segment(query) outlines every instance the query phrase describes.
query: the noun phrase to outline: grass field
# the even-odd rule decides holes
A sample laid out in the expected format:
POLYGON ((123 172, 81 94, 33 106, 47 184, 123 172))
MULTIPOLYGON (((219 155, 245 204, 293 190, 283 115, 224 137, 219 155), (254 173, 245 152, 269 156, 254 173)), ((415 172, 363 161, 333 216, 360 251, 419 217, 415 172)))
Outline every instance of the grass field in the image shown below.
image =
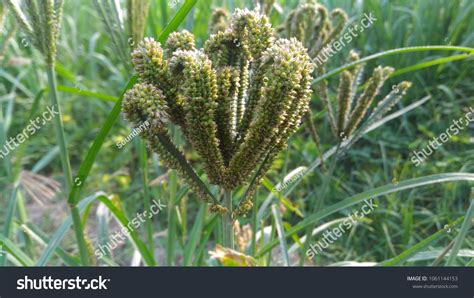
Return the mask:
MULTIPOLYGON (((6 1, 0 13, 4 23, 0 37, 0 223, 0 265, 30 266, 62 265, 235 266, 345 266, 354 265, 423 266, 474 266, 474 121, 474 63, 474 3, 468 0, 394 1, 357 0, 349 1, 336 0, 318 1, 330 11, 341 7, 349 16, 344 31, 359 24, 366 14, 372 14, 376 20, 328 60, 325 74, 315 72, 310 106, 311 114, 290 138, 287 147, 278 154, 252 198, 253 206, 248 215, 235 221, 232 248, 226 238, 226 217, 212 212, 176 171, 163 164, 163 157, 148 148, 146 142, 138 136, 127 139, 133 130, 120 111, 124 92, 137 82, 130 63, 130 52, 139 42, 133 33, 154 38, 163 44, 171 32, 186 29, 194 35, 197 47, 202 48, 209 37, 213 9, 255 8, 254 1, 224 0, 136 1, 149 4, 141 26, 128 24, 127 1, 121 1, 121 8, 116 15, 110 10, 114 1, 81 1, 65 2, 55 61, 50 64, 15 18, 6 1), (370 123, 366 122, 348 139, 340 140, 332 134, 327 108, 317 88, 327 83, 329 101, 337 105, 339 79, 344 70, 354 69, 347 57, 352 49, 358 52, 365 69, 358 92, 362 93, 374 68, 381 65, 395 68, 369 110, 404 80, 413 84, 391 110, 370 123), (7 142, 21 133, 38 116, 42 122, 26 139, 8 147, 7 142), (427 149, 434 137, 443 142, 418 165, 413 160, 413 154, 427 149), (50 119, 44 115, 54 104, 55 94, 62 113, 50 119), (332 242, 309 259, 307 252, 324 240, 332 242), (371 198, 375 207, 365 216, 358 215, 371 198), (312 128, 317 131, 323 156, 323 164, 312 128), (454 134, 454 119, 464 119, 454 134), (330 238, 327 233, 339 228, 340 235, 330 238), (445 138, 440 135, 447 131, 453 133, 445 138)), ((170 135, 214 197, 223 202, 223 193, 207 176, 200 157, 175 125, 170 126, 170 135)), ((305 1, 277 0, 268 17, 274 29, 283 25, 288 14, 305 1)), ((245 194, 245 185, 233 190, 234 209, 245 194)))

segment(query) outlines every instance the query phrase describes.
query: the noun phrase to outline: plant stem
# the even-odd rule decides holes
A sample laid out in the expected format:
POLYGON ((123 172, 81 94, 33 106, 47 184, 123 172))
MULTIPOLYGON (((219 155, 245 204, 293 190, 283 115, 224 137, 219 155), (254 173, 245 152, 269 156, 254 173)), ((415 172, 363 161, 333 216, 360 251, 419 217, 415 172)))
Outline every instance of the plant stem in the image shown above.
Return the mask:
MULTIPOLYGON (((170 266, 174 265, 175 259, 175 246, 176 234, 178 230, 177 225, 177 211, 175 206, 177 202, 178 180, 177 174, 176 170, 170 170, 169 179, 169 189, 168 212, 168 226, 167 249, 167 265, 170 266)), ((176 126, 172 126, 172 132, 171 132, 174 144, 179 145, 179 137, 176 126)), ((174 147, 170 146, 170 148, 176 148, 174 147)))
POLYGON ((177 216, 175 204, 177 189, 177 174, 175 170, 171 170, 169 176, 170 184, 169 189, 168 212, 168 226, 167 249, 167 265, 171 267, 174 263, 175 255, 175 242, 177 229, 176 224, 177 226, 177 216))
POLYGON ((61 109, 58 102, 55 73, 52 65, 48 65, 47 70, 47 74, 49 86, 49 95, 51 103, 53 110, 55 106, 58 113, 56 117, 54 117, 54 124, 56 135, 57 140, 60 151, 60 157, 64 173, 66 188, 67 191, 70 191, 72 187, 72 177, 70 164, 66 144, 63 125, 62 124, 62 116, 61 109))
MULTIPOLYGON (((143 141, 141 141, 139 146, 140 148, 141 165, 142 175, 142 180, 144 191, 144 206, 145 210, 150 210, 151 205, 151 201, 148 186, 148 168, 147 164, 148 158, 146 143, 143 141)), ((153 222, 151 218, 147 217, 145 223, 147 238, 148 249, 152 252, 154 251, 153 226, 153 222)))
POLYGON ((228 212, 224 215, 222 217, 222 234, 223 232, 222 242, 223 246, 227 248, 234 249, 234 237, 233 233, 232 214, 232 191, 228 190, 224 190, 224 207, 228 209, 228 212))
POLYGON ((253 204, 251 221, 252 223, 252 234, 250 250, 250 255, 254 256, 256 252, 256 235, 258 230, 257 221, 257 212, 258 208, 257 203, 258 193, 258 189, 253 196, 253 204))
MULTIPOLYGON (((66 193, 70 192, 72 188, 72 176, 70 163, 65 138, 64 129, 62 123, 62 114, 58 99, 55 74, 53 65, 49 65, 46 67, 49 86, 49 95, 52 107, 52 109, 56 108, 58 114, 54 118, 54 125, 56 133, 56 136, 60 151, 60 157, 64 174, 66 187, 66 193)), ((75 233, 77 240, 82 263, 82 265, 89 265, 89 253, 87 247, 86 241, 84 236, 82 224, 79 211, 75 203, 71 203, 69 204, 71 211, 75 233)))
POLYGON ((87 244, 85 238, 79 210, 77 206, 78 205, 72 205, 70 204, 69 206, 71 210, 71 214, 76 237, 78 244, 81 261, 82 266, 86 266, 90 265, 89 252, 87 248, 87 244))
MULTIPOLYGON (((10 237, 11 231, 13 225, 17 199, 20 185, 16 182, 6 210, 5 220, 4 227, 3 236, 8 239, 10 237)), ((5 266, 6 259, 6 255, 1 253, 0 258, 0 266, 5 266)))

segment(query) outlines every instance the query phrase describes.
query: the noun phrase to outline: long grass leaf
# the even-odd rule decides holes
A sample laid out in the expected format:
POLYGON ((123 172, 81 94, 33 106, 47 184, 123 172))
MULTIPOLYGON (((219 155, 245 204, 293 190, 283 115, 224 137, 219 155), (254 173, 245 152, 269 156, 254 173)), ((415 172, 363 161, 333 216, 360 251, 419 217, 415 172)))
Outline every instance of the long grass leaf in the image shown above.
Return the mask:
POLYGON ((121 111, 121 106, 124 94, 129 89, 133 86, 137 79, 136 77, 133 77, 128 83, 109 115, 108 115, 104 124, 99 132, 80 167, 75 179, 72 189, 69 195, 68 202, 73 203, 77 202, 81 191, 83 188, 86 180, 88 176, 96 158, 104 142, 106 137, 110 131, 113 125, 116 121, 121 111))
POLYGON ((193 252, 195 252, 201 235, 206 213, 206 205, 201 203, 197 216, 190 234, 189 239, 184 251, 184 266, 190 265, 192 261, 193 252))
POLYGON ((105 94, 81 89, 62 85, 59 85, 57 89, 60 91, 68 93, 75 94, 87 97, 92 97, 103 100, 104 101, 113 102, 117 102, 117 97, 112 96, 105 94))
POLYGON ((330 71, 325 74, 321 76, 316 78, 312 83, 313 85, 321 81, 340 73, 357 65, 369 61, 382 57, 398 54, 405 53, 409 53, 423 51, 459 51, 471 53, 474 53, 474 48, 467 47, 447 46, 419 46, 415 47, 411 47, 399 48, 381 52, 368 56, 353 62, 347 64, 330 71))
MULTIPOLYGON (((49 240, 46 234, 42 231, 36 226, 30 223, 21 225, 22 230, 41 246, 46 247, 49 240)), ((68 266, 80 266, 79 260, 75 258, 68 255, 62 248, 58 246, 55 250, 55 252, 62 261, 68 266)))
POLYGON ((283 257, 284 265, 285 266, 289 266, 290 264, 288 249, 285 236, 283 224, 280 212, 277 206, 278 205, 273 204, 272 207, 272 213, 275 221, 276 231, 277 229, 278 240, 280 245, 280 249, 283 257))
MULTIPOLYGON (((472 198, 471 201, 470 206, 465 216, 465 218, 460 230, 459 234, 457 236, 453 247, 446 263, 447 266, 453 266, 459 251, 465 239, 469 229, 471 228, 472 222, 471 224, 473 217, 474 219, 474 198, 472 198)), ((473 190, 473 195, 474 193, 474 188, 473 190)))
POLYGON ((23 265, 27 267, 32 266, 33 266, 34 263, 32 259, 21 250, 17 245, 7 238, 2 235, 0 235, 0 241, 1 247, 2 249, 7 251, 6 253, 2 252, 3 255, 6 255, 7 253, 11 255, 23 265))
POLYGON ((135 230, 129 227, 130 223, 125 214, 113 204, 111 200, 105 196, 101 195, 96 198, 101 201, 111 212, 119 222, 122 226, 128 230, 130 235, 129 235, 132 242, 135 247, 140 253, 146 265, 153 266, 157 264, 152 254, 148 249, 145 243, 139 239, 138 235, 135 230))
MULTIPOLYGON (((474 182, 474 174, 466 173, 444 173, 401 181, 397 184, 389 184, 363 192, 341 201, 311 215, 290 229, 285 233, 285 237, 289 237, 310 225, 337 212, 361 202, 367 199, 374 198, 404 190, 411 189, 423 186, 442 183, 466 181, 470 182, 474 182)), ((257 256, 261 256, 268 252, 278 244, 278 240, 274 240, 261 249, 257 256)))
MULTIPOLYGON (((16 184, 13 189, 8 204, 6 212, 6 216, 2 236, 6 238, 10 238, 11 230, 13 225, 13 221, 15 212, 15 208, 17 204, 17 196, 19 189, 19 184, 16 184)), ((0 265, 2 266, 5 264, 6 258, 4 254, 0 255, 0 265)))
POLYGON ((453 61, 462 60, 467 58, 474 57, 473 53, 469 54, 462 54, 445 57, 428 61, 410 66, 405 68, 399 69, 393 72, 389 77, 391 78, 413 71, 429 67, 436 65, 442 64, 453 61))
POLYGON ((160 35, 158 39, 160 43, 164 44, 166 40, 169 35, 170 34, 177 29, 184 20, 188 14, 192 9, 197 2, 197 0, 186 0, 184 4, 182 5, 173 18, 160 35))
MULTIPOLYGON (((49 241, 47 246, 42 254, 36 263, 36 266, 45 266, 47 262, 50 258, 65 236, 71 227, 72 223, 72 217, 68 216, 58 229, 55 232, 49 241)), ((80 201, 77 207, 80 213, 84 212, 88 205, 94 201, 100 196, 105 194, 101 192, 98 192, 80 201)))
POLYGON ((406 250, 397 256, 389 260, 380 263, 379 266, 393 266, 400 265, 414 255, 420 252, 424 249, 429 245, 440 239, 445 235, 446 235, 448 230, 459 224, 463 220, 463 216, 452 223, 446 226, 442 229, 425 239, 415 245, 407 250, 406 250))

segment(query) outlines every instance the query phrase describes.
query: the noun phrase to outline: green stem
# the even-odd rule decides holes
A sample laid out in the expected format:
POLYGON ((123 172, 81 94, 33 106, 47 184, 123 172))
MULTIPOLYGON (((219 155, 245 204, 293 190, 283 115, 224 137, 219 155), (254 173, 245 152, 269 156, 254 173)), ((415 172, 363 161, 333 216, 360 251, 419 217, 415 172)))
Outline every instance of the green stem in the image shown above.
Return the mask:
MULTIPOLYGON (((140 144, 140 148, 141 154, 140 153, 141 161, 142 179, 144 190, 144 206, 145 210, 150 210, 151 206, 151 202, 150 195, 148 187, 148 180, 147 153, 146 142, 141 140, 140 144)), ((154 250, 153 227, 153 222, 151 218, 147 217, 145 223, 147 236, 148 248, 152 253, 154 250)))
POLYGON ((257 203, 258 193, 258 189, 253 196, 253 204, 251 221, 252 223, 252 232, 250 255, 254 256, 256 252, 256 235, 258 230, 257 221, 257 212, 258 208, 257 203))
POLYGON ((56 85, 56 81, 54 69, 52 65, 47 66, 47 74, 49 86, 49 95, 52 107, 53 108, 55 107, 58 113, 56 117, 54 117, 54 125, 56 133, 56 136, 60 151, 60 157, 65 178, 65 182, 67 191, 70 191, 72 187, 72 177, 70 163, 65 138, 64 129, 62 123, 62 116, 61 109, 59 105, 56 85))
MULTIPOLYGON (((169 189, 168 212, 168 226, 167 249, 167 265, 172 266, 175 261, 175 243, 177 230, 177 211, 175 206, 177 202, 178 182, 177 170, 170 170, 169 179, 169 189)), ((169 144, 179 144, 179 139, 176 126, 173 126, 171 134, 173 138, 173 142, 166 138, 160 138, 166 145, 169 140, 169 144)), ((177 151, 176 147, 170 145, 166 146, 173 149, 177 151)))
MULTIPOLYGON (((69 158, 65 138, 64 129, 62 123, 62 114, 58 99, 55 74, 53 65, 49 65, 46 67, 49 86, 49 95, 51 103, 53 109, 56 108, 58 114, 54 118, 54 125, 56 133, 56 136, 60 151, 60 157, 64 174, 67 194, 72 188, 72 176, 69 158)), ((82 263, 84 265, 89 265, 89 253, 87 247, 86 241, 84 236, 82 224, 79 212, 75 203, 70 204, 70 205, 75 233, 77 240, 82 263)))
POLYGON ((71 209, 71 213, 75 234, 78 244, 81 261, 82 266, 88 266, 90 263, 89 252, 87 248, 87 244, 85 238, 79 210, 77 206, 78 205, 69 205, 70 209, 71 209))
MULTIPOLYGON (((27 224, 28 222, 28 217, 24 199, 23 195, 21 191, 18 192, 17 201, 17 209, 19 220, 19 224, 22 226, 27 224)), ((29 255, 34 255, 34 246, 31 238, 29 234, 22 230, 23 236, 25 240, 25 252, 29 255)))
POLYGON ((174 263, 175 253, 174 247, 175 248, 176 231, 177 231, 176 224, 177 226, 177 217, 175 205, 175 200, 177 189, 177 175, 175 170, 171 170, 169 176, 170 178, 168 208, 168 226, 167 249, 167 265, 171 267, 174 263))
POLYGON ((233 233, 232 214, 232 191, 228 190, 224 190, 224 207, 228 209, 228 212, 224 215, 222 217, 222 234, 223 232, 222 242, 223 246, 227 248, 234 249, 234 237, 233 233))

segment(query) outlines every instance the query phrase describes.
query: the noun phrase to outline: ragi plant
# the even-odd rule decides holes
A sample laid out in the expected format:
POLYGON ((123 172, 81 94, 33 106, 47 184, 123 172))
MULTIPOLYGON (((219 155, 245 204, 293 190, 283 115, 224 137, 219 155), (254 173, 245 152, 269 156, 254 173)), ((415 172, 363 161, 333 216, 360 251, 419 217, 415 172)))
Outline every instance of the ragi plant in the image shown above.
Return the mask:
POLYGON ((201 200, 210 204, 210 210, 222 215, 222 242, 225 247, 233 248, 233 220, 246 214, 252 207, 252 195, 279 152, 285 148, 287 140, 296 131, 308 109, 311 92, 313 65, 303 45, 296 38, 286 39, 276 37, 267 17, 255 11, 237 9, 226 29, 216 31, 206 42, 203 49, 196 49, 193 35, 186 31, 171 34, 163 48, 151 38, 145 38, 132 53, 132 62, 140 81, 124 95, 123 110, 125 117, 135 128, 147 121, 150 127, 141 134, 147 141, 151 150, 157 153, 168 167, 176 170, 201 200), (185 155, 170 139, 170 126, 178 127, 195 152, 199 155, 202 166, 210 184, 217 185, 220 189, 219 196, 214 195, 185 155), (247 187, 243 198, 232 198, 235 190, 242 187, 247 187))
POLYGON ((0 3, 0 32, 2 32, 1 44, 0 49, 0 63, 2 63, 4 59, 8 46, 13 38, 14 35, 16 31, 16 25, 17 24, 13 23, 10 28, 7 29, 6 23, 8 12, 8 7, 4 5, 4 4, 1 0, 0 3))
POLYGON ((122 14, 123 9, 120 4, 120 1, 106 0, 104 1, 94 0, 93 3, 99 17, 103 24, 105 31, 110 39, 113 46, 114 53, 119 57, 120 61, 125 68, 127 72, 131 72, 130 65, 130 51, 143 37, 150 4, 150 0, 126 0, 126 18, 122 14))
MULTIPOLYGON (((57 142, 60 150, 60 158, 65 179, 66 193, 70 192, 73 186, 73 181, 71 168, 63 124, 61 108, 59 104, 58 94, 56 84, 55 66, 57 47, 61 26, 62 13, 63 13, 64 0, 24 1, 17 2, 12 0, 5 0, 11 12, 15 17, 17 22, 27 37, 27 40, 40 52, 44 60, 48 82, 48 92, 51 106, 55 108, 58 114, 54 119, 54 124, 57 142)), ((79 211, 76 203, 71 200, 68 201, 71 213, 82 262, 85 266, 90 263, 88 251, 88 244, 85 238, 79 211)))
MULTIPOLYGON (((339 85, 333 101, 330 95, 328 80, 321 80, 312 86, 315 94, 326 110, 326 114, 333 139, 336 140, 336 146, 330 166, 323 180, 320 192, 316 200, 311 201, 309 210, 310 214, 318 211, 323 205, 336 165, 342 154, 361 138, 366 129, 380 119, 392 109, 406 93, 407 89, 411 86, 410 82, 405 81, 393 86, 392 91, 379 101, 376 107, 371 110, 371 106, 380 92, 385 82, 393 72, 395 68, 389 67, 377 66, 370 77, 362 84, 364 76, 364 64, 359 64, 340 73, 339 85)), ((301 41, 308 49, 309 56, 313 59, 316 77, 323 77, 326 73, 325 66, 329 61, 328 57, 318 59, 318 56, 326 51, 328 46, 341 35, 347 23, 348 17, 344 11, 336 8, 330 12, 324 5, 308 0, 289 13, 284 24, 278 30, 281 36, 288 38, 294 37, 301 41)), ((320 143, 320 138, 312 118, 311 110, 310 108, 306 122, 320 155, 321 166, 325 170, 324 161, 331 155, 323 153, 320 143)), ((313 230, 317 224, 307 226, 305 240, 301 252, 300 265, 303 265, 305 253, 308 249, 313 230)), ((347 59, 348 64, 360 60, 360 56, 355 50, 351 50, 347 59)))

